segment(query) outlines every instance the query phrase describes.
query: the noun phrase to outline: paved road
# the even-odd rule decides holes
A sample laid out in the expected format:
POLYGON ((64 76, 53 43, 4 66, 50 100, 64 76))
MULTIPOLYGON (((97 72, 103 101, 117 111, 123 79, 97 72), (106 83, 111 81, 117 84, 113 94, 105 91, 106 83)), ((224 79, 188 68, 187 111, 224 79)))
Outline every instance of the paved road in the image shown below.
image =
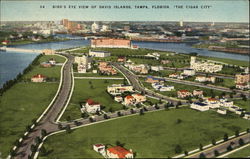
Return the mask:
POLYGON ((72 83, 71 68, 73 61, 73 56, 69 55, 64 55, 68 57, 68 62, 65 64, 63 72, 63 81, 61 89, 54 103, 49 110, 43 117, 41 120, 31 133, 29 133, 27 138, 23 140, 21 144, 22 146, 18 148, 17 152, 17 156, 15 158, 19 159, 28 158, 28 157, 31 153, 31 152, 30 148, 32 144, 35 144, 35 139, 37 136, 41 137, 41 129, 45 129, 48 133, 53 132, 58 130, 58 126, 54 122, 56 119, 61 110, 67 101, 67 97, 69 96, 71 88, 72 83))
POLYGON ((223 153, 227 152, 227 147, 231 145, 233 149, 234 148, 239 146, 239 142, 238 142, 240 138, 244 140, 245 143, 249 143, 250 141, 250 135, 248 132, 247 134, 234 138, 226 142, 224 142, 220 144, 218 144, 218 145, 208 149, 201 152, 196 153, 193 155, 188 156, 188 158, 200 158, 200 154, 203 153, 206 157, 207 158, 211 158, 215 157, 214 152, 216 149, 220 154, 223 153))
MULTIPOLYGON (((168 101, 174 104, 178 104, 177 103, 179 100, 174 99, 170 97, 165 96, 154 92, 144 88, 144 86, 143 88, 139 82, 138 77, 130 71, 125 68, 125 67, 121 65, 116 63, 112 63, 113 66, 117 68, 116 69, 120 70, 128 79, 133 87, 134 87, 134 89, 140 92, 145 92, 145 94, 156 98, 168 101)), ((184 101, 182 101, 182 104, 188 104, 184 101)))

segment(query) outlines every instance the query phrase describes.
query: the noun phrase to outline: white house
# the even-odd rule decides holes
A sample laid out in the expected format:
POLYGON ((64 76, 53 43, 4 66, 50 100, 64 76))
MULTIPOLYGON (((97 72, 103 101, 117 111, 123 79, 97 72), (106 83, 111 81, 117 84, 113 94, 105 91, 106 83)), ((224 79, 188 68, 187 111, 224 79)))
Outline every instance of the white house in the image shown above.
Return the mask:
POLYGON ((217 79, 215 77, 211 77, 201 76, 197 76, 195 79, 195 81, 204 82, 208 82, 215 83, 215 79, 217 79))
POLYGON ((100 105, 99 103, 92 100, 93 99, 89 99, 87 100, 85 105, 83 105, 83 108, 81 110, 82 112, 85 111, 89 113, 96 113, 96 112, 101 110, 100 105))
POLYGON ((115 96, 114 99, 116 102, 123 102, 123 98, 120 96, 115 96))
POLYGON ((226 113, 227 115, 227 111, 228 110, 224 109, 219 108, 218 110, 217 108, 217 113, 225 115, 226 113))
POLYGON ((217 64, 210 62, 206 62, 196 61, 196 57, 192 56, 191 59, 190 64, 190 68, 194 69, 196 71, 202 71, 212 73, 221 71, 223 67, 222 65, 217 64))
POLYGON ((228 110, 234 112, 238 109, 240 108, 236 106, 231 106, 233 107, 229 107, 228 110))
POLYGON ((105 145, 101 144, 95 144, 94 143, 93 148, 96 152, 103 154, 107 154, 105 152, 105 145))
POLYGON ((162 66, 151 66, 151 70, 154 71, 158 72, 159 71, 164 70, 162 66))
POLYGON ((133 86, 129 85, 115 84, 112 85, 107 87, 107 92, 112 95, 119 95, 125 92, 133 92, 133 86))
POLYGON ((170 91, 174 90, 174 86, 169 86, 171 85, 164 86, 163 84, 157 83, 153 83, 151 84, 153 88, 159 91, 170 91))
POLYGON ((209 108, 208 104, 199 102, 195 102, 197 103, 192 103, 190 106, 190 108, 201 111, 205 111, 209 110, 209 108))
POLYGON ((211 108, 219 108, 220 107, 220 103, 219 100, 218 100, 214 98, 208 98, 206 101, 206 102, 209 106, 211 108))
POLYGON ((186 69, 183 71, 183 75, 192 76, 196 75, 195 74, 195 70, 193 69, 186 69))
POLYGON ((111 56, 111 53, 106 51, 95 51, 89 50, 89 56, 96 57, 103 57, 101 58, 111 56))

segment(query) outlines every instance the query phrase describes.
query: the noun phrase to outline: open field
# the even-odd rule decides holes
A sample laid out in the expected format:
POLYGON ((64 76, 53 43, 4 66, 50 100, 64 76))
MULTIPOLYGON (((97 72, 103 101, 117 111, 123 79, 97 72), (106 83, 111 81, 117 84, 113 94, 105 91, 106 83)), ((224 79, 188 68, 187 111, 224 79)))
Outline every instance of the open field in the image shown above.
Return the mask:
POLYGON ((41 74, 44 75, 49 78, 57 78, 59 81, 60 77, 60 74, 61 66, 53 66, 49 68, 44 68, 40 66, 40 63, 45 62, 47 62, 49 59, 54 58, 57 63, 62 63, 66 60, 64 58, 56 55, 45 55, 47 56, 43 56, 40 58, 39 59, 38 65, 32 67, 32 71, 29 72, 22 77, 24 79, 29 79, 33 76, 37 74, 41 74))
POLYGON ((115 75, 101 75, 97 73, 90 73, 92 72, 86 73, 74 73, 74 76, 77 77, 111 77, 109 78, 115 77, 113 78, 117 77, 121 78, 124 77, 121 73, 117 71, 117 74, 115 75))
POLYGON ((113 100, 113 99, 106 91, 108 85, 123 83, 123 80, 107 80, 79 79, 75 79, 75 85, 72 97, 68 106, 61 119, 61 120, 65 120, 69 115, 71 119, 76 119, 81 117, 80 104, 86 102, 86 100, 90 98, 97 102, 98 102, 103 106, 105 106, 104 111, 109 111, 110 107, 114 110, 119 110, 123 108, 123 105, 113 100), (91 89, 91 85, 93 86, 91 89))
POLYGON ((250 100, 249 99, 245 101, 241 99, 237 100, 234 100, 234 104, 244 109, 246 109, 246 111, 250 112, 250 100))
POLYGON ((77 129, 70 134, 64 133, 53 135, 47 139, 44 145, 46 150, 50 152, 47 156, 41 158, 69 158, 73 156, 76 158, 101 158, 101 156, 92 149, 92 144, 100 143, 114 145, 118 141, 125 144, 125 148, 134 150, 132 151, 136 153, 136 158, 156 158, 158 157, 165 158, 176 155, 174 150, 176 145, 180 145, 183 151, 186 150, 191 150, 199 147, 200 142, 202 145, 210 144, 212 139, 220 140, 226 132, 227 133, 232 136, 236 130, 245 130, 249 125, 249 121, 240 118, 234 115, 222 116, 213 111, 201 112, 195 111, 188 108, 183 108, 181 109, 175 109, 167 111, 150 112, 142 116, 138 115, 131 116, 93 125, 77 129), (176 122, 179 118, 181 122, 176 122))
POLYGON ((33 119, 37 119, 40 115, 45 109, 53 98, 57 90, 58 83, 20 83, 22 82, 16 84, 11 88, 4 93, 3 96, 0 96, 0 137, 0 152, 2 153, 2 157, 6 158, 10 150, 14 145, 14 141, 20 138, 24 133, 26 129, 26 126, 31 125, 33 119))
MULTIPOLYGON (((248 61, 244 61, 229 59, 220 58, 214 57, 209 57, 201 56, 203 57, 199 56, 198 55, 198 59, 212 60, 226 63, 234 65, 243 66, 249 66, 249 62, 248 61)), ((247 56, 246 58, 248 58, 247 56)))
POLYGON ((244 148, 231 154, 225 157, 230 158, 249 158, 250 156, 250 146, 248 146, 244 148))

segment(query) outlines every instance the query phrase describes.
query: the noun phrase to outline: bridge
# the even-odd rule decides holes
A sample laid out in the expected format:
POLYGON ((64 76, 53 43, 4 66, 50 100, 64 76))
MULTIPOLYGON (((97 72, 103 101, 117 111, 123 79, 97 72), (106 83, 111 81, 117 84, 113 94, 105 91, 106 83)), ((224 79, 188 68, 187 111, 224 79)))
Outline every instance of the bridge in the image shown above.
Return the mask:
POLYGON ((4 47, 0 47, 0 50, 4 51, 13 52, 18 52, 33 53, 41 53, 39 54, 43 53, 43 50, 29 49, 15 48, 4 47))

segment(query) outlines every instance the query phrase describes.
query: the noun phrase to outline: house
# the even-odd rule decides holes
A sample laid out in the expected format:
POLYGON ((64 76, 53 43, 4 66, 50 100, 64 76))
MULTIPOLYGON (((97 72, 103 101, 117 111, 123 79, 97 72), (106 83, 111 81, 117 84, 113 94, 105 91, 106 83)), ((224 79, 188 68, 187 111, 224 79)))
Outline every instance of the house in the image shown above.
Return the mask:
POLYGON ((133 86, 129 85, 118 84, 114 84, 112 85, 107 87, 107 92, 112 95, 120 95, 125 92, 133 92, 133 86))
POLYGON ((102 58, 111 56, 111 53, 106 51, 95 51, 89 50, 89 56, 96 57, 101 57, 102 58))
POLYGON ((193 91, 193 96, 198 96, 196 97, 202 98, 203 96, 203 91, 198 89, 194 90, 193 91))
POLYGON ((207 97, 206 102, 209 106, 211 108, 219 108, 220 107, 220 103, 219 100, 218 100, 215 98, 208 98, 207 97))
POLYGON ((225 102, 221 102, 221 106, 228 107, 232 107, 234 103, 232 102, 234 101, 223 101, 225 102))
POLYGON ((8 45, 9 43, 9 41, 7 40, 5 40, 3 41, 2 42, 3 45, 8 45))
POLYGON ((248 83, 250 80, 250 78, 248 77, 250 77, 248 73, 242 73, 240 74, 236 74, 235 77, 235 83, 239 83, 243 84, 244 83, 248 83))
POLYGON ((46 76, 45 76, 41 74, 38 74, 34 76, 31 78, 32 83, 33 82, 46 82, 46 76))
POLYGON ((129 95, 124 98, 124 103, 126 106, 135 104, 136 102, 136 100, 133 96, 129 95))
POLYGON ((85 111, 89 113, 95 113, 101 110, 100 108, 100 104, 99 103, 92 100, 93 99, 88 99, 85 104, 81 110, 82 112, 85 111))
POLYGON ((238 109, 240 108, 236 106, 231 106, 233 107, 229 107, 228 110, 234 112, 238 109))
POLYGON ((174 86, 168 86, 170 85, 164 86, 163 84, 157 83, 153 83, 151 84, 153 88, 159 91, 169 91, 174 90, 174 86))
POLYGON ((176 73, 172 73, 174 74, 170 74, 169 77, 170 78, 177 78, 179 75, 176 73))
POLYGON ((146 81, 148 83, 156 83, 163 82, 166 81, 162 78, 158 78, 151 76, 147 76, 146 81))
POLYGON ((227 110, 222 108, 218 108, 220 109, 217 109, 217 113, 225 115, 226 113, 227 115, 227 110))
POLYGON ((109 75, 113 75, 117 74, 117 71, 110 65, 106 62, 100 62, 98 67, 101 73, 109 75))
POLYGON ((48 61, 51 65, 55 65, 56 63, 55 59, 53 58, 52 58, 48 61))
POLYGON ((236 88, 239 89, 243 90, 246 89, 250 89, 250 87, 249 83, 236 83, 236 88))
POLYGON ((108 148, 106 154, 107 154, 107 158, 132 158, 134 157, 133 154, 132 150, 128 150, 120 146, 114 146, 116 147, 112 147, 108 148))
POLYGON ((185 69, 183 72, 184 75, 190 76, 194 76, 195 74, 195 70, 193 69, 185 69))
POLYGON ((190 108, 201 111, 205 111, 209 110, 209 106, 205 103, 197 102, 193 103, 190 105, 190 108))
POLYGON ((123 102, 123 98, 120 96, 115 96, 114 99, 116 102, 123 102))
POLYGON ((86 65, 80 64, 79 63, 77 67, 78 73, 86 73, 87 72, 87 68, 86 65))
POLYGON ((94 144, 93 147, 94 150, 99 153, 104 154, 105 154, 105 145, 101 144, 94 144))
POLYGON ((147 74, 148 72, 148 65, 142 64, 136 64, 138 65, 134 64, 130 64, 129 63, 125 64, 125 67, 127 67, 131 70, 135 72, 137 72, 141 74, 147 74))
POLYGON ((181 91, 177 91, 177 94, 178 98, 185 98, 193 95, 192 94, 192 93, 186 90, 179 90, 181 91))
POLYGON ((56 51, 51 49, 45 49, 41 51, 43 52, 42 53, 46 55, 52 55, 56 53, 56 51))
POLYGON ((164 70, 162 66, 151 66, 151 70, 154 71, 158 72, 159 71, 164 70))
POLYGON ((210 76, 212 77, 201 76, 197 76, 195 79, 195 81, 204 82, 208 82, 215 83, 215 79, 217 78, 210 76))
POLYGON ((42 62, 40 65, 45 68, 48 68, 52 66, 51 63, 47 62, 42 62))
POLYGON ((132 95, 135 99, 136 100, 136 104, 139 103, 147 101, 146 100, 146 96, 139 94, 132 94, 132 95))
POLYGON ((161 64, 167 64, 171 62, 168 60, 161 60, 161 64))
POLYGON ((126 57, 122 56, 120 56, 119 58, 118 56, 117 62, 126 62, 126 57))
POLYGON ((235 113, 239 115, 242 115, 240 114, 244 113, 244 109, 239 108, 235 110, 235 113))
POLYGON ((246 112, 243 114, 245 114, 243 118, 249 120, 250 118, 250 112, 246 112))

